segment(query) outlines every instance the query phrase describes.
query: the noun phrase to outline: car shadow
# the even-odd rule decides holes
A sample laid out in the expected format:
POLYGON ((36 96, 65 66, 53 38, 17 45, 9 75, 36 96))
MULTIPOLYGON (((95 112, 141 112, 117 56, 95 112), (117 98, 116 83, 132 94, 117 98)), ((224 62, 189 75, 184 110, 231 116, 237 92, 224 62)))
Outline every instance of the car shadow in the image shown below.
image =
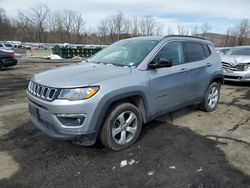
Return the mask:
POLYGON ((241 99, 246 100, 250 100, 250 91, 249 86, 250 88, 250 83, 246 83, 230 82, 226 82, 227 85, 234 86, 233 88, 226 88, 227 90, 231 90, 235 95, 233 98, 233 100, 229 102, 225 102, 221 101, 220 104, 223 104, 229 106, 235 106, 239 108, 239 109, 243 109, 249 111, 250 111, 250 107, 249 105, 238 103, 243 100, 241 99), (245 93, 242 95, 236 95, 238 93, 245 93))
MULTIPOLYGON (((16 66, 11 66, 13 67, 5 67, 1 70, 3 71, 10 71, 18 69, 16 66)), ((1 71, 0 72, 1 74, 1 71)))
POLYGON ((236 82, 230 81, 226 81, 223 83, 227 85, 238 86, 242 86, 249 87, 250 86, 250 82, 236 82))
POLYGON ((48 137, 35 128, 29 120, 25 123, 4 136, 0 141, 0 152, 6 152, 19 166, 18 170, 9 177, 0 180, 0 187, 143 187, 215 187, 213 188, 248 187, 250 184, 250 177, 232 165, 226 158, 224 152, 217 147, 219 142, 197 134, 188 128, 180 127, 169 122, 155 120, 143 126, 142 137, 137 143, 127 150, 115 152, 102 147, 87 147, 77 146, 65 141, 55 140, 48 137), (120 167, 121 161, 127 160, 128 164, 124 167, 120 167))

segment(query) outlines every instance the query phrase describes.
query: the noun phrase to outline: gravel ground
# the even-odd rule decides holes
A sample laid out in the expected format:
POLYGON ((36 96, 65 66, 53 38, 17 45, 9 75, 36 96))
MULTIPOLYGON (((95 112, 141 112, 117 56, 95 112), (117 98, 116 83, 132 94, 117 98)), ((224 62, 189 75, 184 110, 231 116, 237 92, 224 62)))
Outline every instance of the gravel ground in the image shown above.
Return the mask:
POLYGON ((20 60, 17 66, 0 72, 0 187, 124 187, 197 187, 201 188, 210 187, 221 187, 225 188, 232 187, 250 187, 250 88, 250 84, 241 84, 227 83, 222 87, 220 103, 216 111, 209 113, 201 112, 197 106, 185 108, 170 114, 165 115, 143 126, 141 138, 133 147, 121 152, 114 152, 107 149, 98 144, 92 147, 83 147, 74 145, 66 141, 54 140, 36 129, 29 119, 25 91, 29 80, 33 74, 45 70, 65 64, 53 63, 28 63, 24 60, 20 60), (128 163, 123 168, 119 165, 128 163))

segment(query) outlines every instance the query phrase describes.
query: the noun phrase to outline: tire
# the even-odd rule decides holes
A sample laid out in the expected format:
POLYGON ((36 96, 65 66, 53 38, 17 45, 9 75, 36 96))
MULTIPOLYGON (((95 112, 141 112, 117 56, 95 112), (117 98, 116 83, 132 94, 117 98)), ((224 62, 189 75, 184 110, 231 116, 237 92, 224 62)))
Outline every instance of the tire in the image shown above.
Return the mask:
POLYGON ((205 98, 203 103, 202 104, 202 110, 207 112, 211 112, 215 110, 216 109, 219 102, 220 92, 220 84, 216 82, 212 82, 214 83, 211 83, 207 90, 205 98))
POLYGON ((3 69, 3 66, 1 62, 0 63, 0 71, 4 70, 3 69))
POLYGON ((112 107, 111 107, 105 120, 102 128, 100 134, 100 140, 103 145, 113 150, 118 151, 123 150, 129 147, 135 143, 138 139, 140 135, 142 124, 142 118, 140 113, 137 107, 132 104, 128 103, 118 103, 118 104, 112 107))

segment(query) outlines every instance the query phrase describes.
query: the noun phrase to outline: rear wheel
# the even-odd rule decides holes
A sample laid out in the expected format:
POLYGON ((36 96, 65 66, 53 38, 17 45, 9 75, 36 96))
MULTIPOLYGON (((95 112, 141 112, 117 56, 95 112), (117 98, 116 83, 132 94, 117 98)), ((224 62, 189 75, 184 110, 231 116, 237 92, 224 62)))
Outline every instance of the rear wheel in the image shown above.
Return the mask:
POLYGON ((142 119, 139 111, 135 105, 128 103, 119 103, 111 108, 105 121, 100 134, 100 139, 102 143, 102 144, 111 149, 119 151, 125 149, 129 147, 135 143, 139 137, 141 131, 142 123, 142 119))
POLYGON ((213 82, 209 87, 206 94, 204 102, 202 104, 202 109, 207 112, 210 112, 215 110, 218 104, 220 95, 220 84, 216 82, 213 82))

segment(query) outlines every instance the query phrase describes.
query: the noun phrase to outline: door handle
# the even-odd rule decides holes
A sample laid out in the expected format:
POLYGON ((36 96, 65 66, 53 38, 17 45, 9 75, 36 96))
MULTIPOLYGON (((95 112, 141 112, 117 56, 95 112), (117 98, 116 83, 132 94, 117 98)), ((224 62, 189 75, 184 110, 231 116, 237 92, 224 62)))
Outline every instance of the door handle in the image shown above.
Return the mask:
POLYGON ((209 67, 213 65, 211 63, 207 63, 206 66, 209 67))
POLYGON ((178 71, 180 72, 185 72, 189 70, 188 68, 183 68, 178 71))

